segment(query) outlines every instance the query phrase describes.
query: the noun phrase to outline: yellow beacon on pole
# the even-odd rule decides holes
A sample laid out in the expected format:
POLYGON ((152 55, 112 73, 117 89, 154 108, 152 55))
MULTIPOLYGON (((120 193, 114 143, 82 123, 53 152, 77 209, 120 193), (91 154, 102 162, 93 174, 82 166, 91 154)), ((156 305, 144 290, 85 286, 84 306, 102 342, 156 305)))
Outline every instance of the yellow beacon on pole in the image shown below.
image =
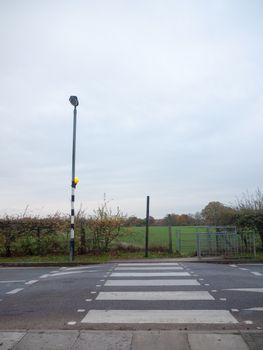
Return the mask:
POLYGON ((74 183, 76 186, 79 182, 79 179, 80 178, 76 177, 74 179, 74 183))

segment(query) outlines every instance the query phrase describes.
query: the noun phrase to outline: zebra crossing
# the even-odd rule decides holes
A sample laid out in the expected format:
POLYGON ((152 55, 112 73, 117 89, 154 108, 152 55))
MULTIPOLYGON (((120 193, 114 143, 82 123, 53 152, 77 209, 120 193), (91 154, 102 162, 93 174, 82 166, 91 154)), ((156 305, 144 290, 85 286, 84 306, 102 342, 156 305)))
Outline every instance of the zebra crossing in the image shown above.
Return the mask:
POLYGON ((192 324, 236 324, 239 323, 229 310, 220 308, 218 302, 212 294, 204 288, 196 278, 188 271, 184 267, 177 263, 136 263, 132 264, 128 263, 119 263, 109 275, 101 290, 97 295, 94 301, 94 308, 91 308, 81 321, 82 324, 181 324, 189 323, 192 324), (209 307, 205 308, 205 302, 209 303, 209 307))

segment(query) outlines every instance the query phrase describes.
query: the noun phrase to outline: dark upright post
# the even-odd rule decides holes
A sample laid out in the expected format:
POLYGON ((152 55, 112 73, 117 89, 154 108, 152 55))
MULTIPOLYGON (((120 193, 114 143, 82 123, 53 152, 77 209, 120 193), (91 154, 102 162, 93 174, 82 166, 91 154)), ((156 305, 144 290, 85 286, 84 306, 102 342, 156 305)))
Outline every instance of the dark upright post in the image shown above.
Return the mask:
POLYGON ((169 227, 168 225, 169 241, 169 253, 171 254, 173 253, 172 244, 172 233, 171 220, 171 216, 172 215, 168 214, 168 223, 169 227))
POLYGON ((150 198, 151 197, 147 196, 146 213, 146 226, 145 243, 145 257, 148 257, 148 242, 149 226, 149 208, 150 198))

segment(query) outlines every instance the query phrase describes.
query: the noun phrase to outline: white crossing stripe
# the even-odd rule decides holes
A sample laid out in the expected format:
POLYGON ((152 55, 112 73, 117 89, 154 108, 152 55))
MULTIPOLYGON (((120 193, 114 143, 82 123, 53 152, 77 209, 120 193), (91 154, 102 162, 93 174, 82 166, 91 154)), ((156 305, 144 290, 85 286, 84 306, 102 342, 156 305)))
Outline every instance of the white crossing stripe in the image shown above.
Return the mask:
POLYGON ((138 267, 134 266, 136 267, 116 267, 115 270, 121 270, 119 271, 128 270, 126 271, 133 270, 183 270, 183 268, 181 267, 176 266, 174 267, 169 266, 165 267, 164 266, 158 267, 160 266, 154 267, 148 267, 150 266, 144 267, 138 267))
POLYGON ((23 290, 25 288, 18 288, 13 290, 12 290, 6 293, 7 294, 15 294, 23 290))
POLYGON ((118 266, 177 266, 180 264, 176 263, 119 263, 118 266))
POLYGON ((120 280, 109 280, 108 279, 104 286, 157 286, 199 286, 200 284, 197 280, 191 279, 164 279, 140 280, 127 280, 124 279, 120 280))
POLYGON ((131 323, 138 324, 147 323, 178 324, 182 323, 213 324, 236 324, 238 322, 229 311, 225 310, 90 310, 80 323, 131 323))
POLYGON ((115 272, 111 274, 111 277, 177 277, 190 276, 190 274, 186 272, 161 272, 157 273, 149 272, 126 272, 128 273, 120 272, 115 272))
POLYGON ((95 300, 140 300, 149 301, 156 300, 160 301, 169 300, 215 300, 213 296, 206 291, 175 291, 177 292, 171 291, 158 291, 154 292, 100 292, 95 300))

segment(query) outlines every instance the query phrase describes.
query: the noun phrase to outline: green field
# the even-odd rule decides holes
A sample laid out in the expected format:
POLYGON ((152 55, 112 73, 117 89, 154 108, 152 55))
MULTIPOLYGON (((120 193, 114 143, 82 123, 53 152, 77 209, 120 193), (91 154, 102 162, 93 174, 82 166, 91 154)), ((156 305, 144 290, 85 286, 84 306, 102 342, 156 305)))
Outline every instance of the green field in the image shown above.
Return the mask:
MULTIPOLYGON (((196 255, 196 232, 206 232, 206 227, 186 226, 173 226, 172 229, 172 242, 173 252, 180 251, 181 254, 190 256, 192 255, 196 255), (180 239, 176 232, 181 232, 180 239)), ((169 232, 167 227, 149 226, 149 250, 153 249, 157 252, 159 246, 161 251, 161 249, 168 249, 169 243, 169 232)), ((120 237, 118 241, 127 244, 143 248, 145 247, 145 227, 130 227, 125 229, 125 233, 120 237)), ((256 246, 260 248, 260 239, 258 235, 256 235, 256 246)))
MULTIPOLYGON (((196 234, 195 236, 196 227, 190 226, 181 226, 179 227, 172 227, 172 241, 173 251, 176 252, 176 230, 180 230, 182 234, 181 248, 182 248, 184 254, 194 254, 195 250, 196 234)), ((169 234, 168 227, 160 226, 149 226, 149 249, 154 248, 163 247, 168 249, 169 241, 169 234)), ((145 245, 145 227, 130 227, 126 229, 126 233, 120 237, 119 241, 122 242, 143 248, 145 245)))

